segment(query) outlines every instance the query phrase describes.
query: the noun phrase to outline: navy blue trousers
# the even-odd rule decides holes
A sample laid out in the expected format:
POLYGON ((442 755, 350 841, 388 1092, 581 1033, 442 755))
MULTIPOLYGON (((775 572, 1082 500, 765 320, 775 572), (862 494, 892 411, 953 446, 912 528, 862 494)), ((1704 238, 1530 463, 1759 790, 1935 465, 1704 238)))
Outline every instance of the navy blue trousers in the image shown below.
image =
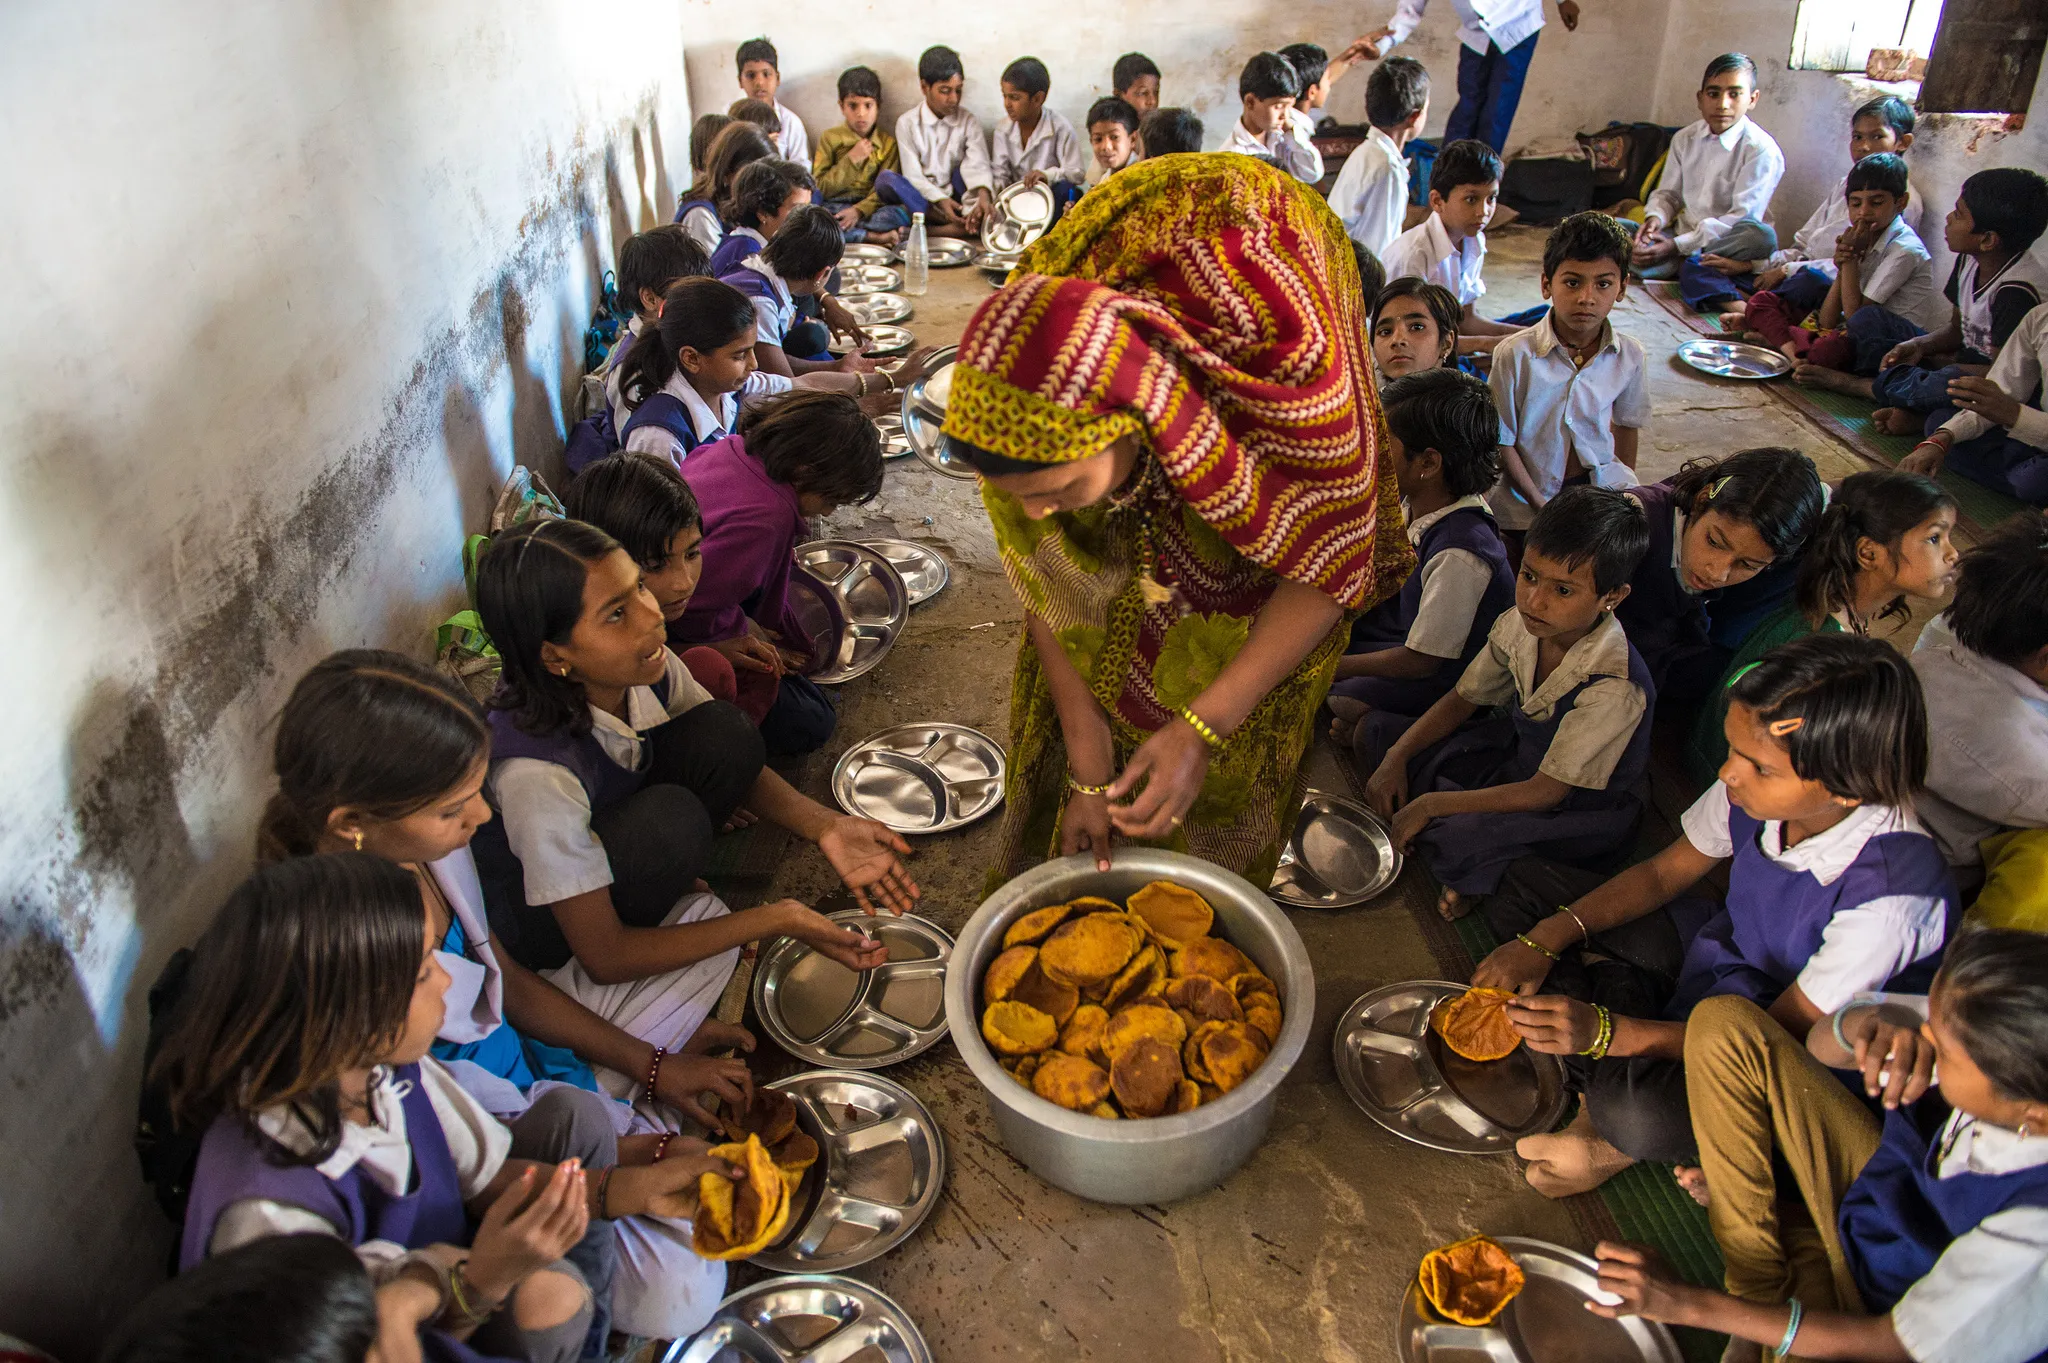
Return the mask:
POLYGON ((1502 153, 1537 43, 1540 31, 1506 52, 1491 42, 1483 55, 1461 44, 1458 74, 1458 101, 1445 128, 1444 142, 1473 137, 1502 153))

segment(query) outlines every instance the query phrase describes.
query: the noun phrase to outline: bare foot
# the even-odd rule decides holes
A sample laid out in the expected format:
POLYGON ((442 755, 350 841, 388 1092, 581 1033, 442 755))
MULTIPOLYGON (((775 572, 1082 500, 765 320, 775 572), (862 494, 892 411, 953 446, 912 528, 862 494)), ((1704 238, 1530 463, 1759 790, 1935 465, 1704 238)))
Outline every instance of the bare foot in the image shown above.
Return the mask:
POLYGON ((1871 380, 1810 363, 1800 363, 1793 372, 1794 378, 1803 385, 1822 388, 1868 399, 1874 399, 1871 380))
POLYGON ((1455 890, 1446 887, 1442 891, 1436 906, 1440 915, 1447 921, 1456 921, 1470 912, 1471 908, 1455 890))
POLYGON ((1566 1130, 1554 1134, 1526 1137, 1517 1142, 1516 1153, 1528 1162, 1524 1177, 1534 1189, 1551 1198, 1563 1198, 1592 1190, 1636 1162, 1598 1136, 1583 1106, 1578 1116, 1566 1130))
POLYGON ((1326 698, 1326 703, 1333 716, 1333 722, 1329 731, 1331 738, 1340 745, 1349 747, 1356 726, 1371 709, 1366 703, 1350 697, 1333 695, 1326 698))
POLYGON ((755 1049, 756 1040, 753 1034, 743 1027, 722 1022, 715 1018, 707 1018, 685 1043, 681 1049, 685 1052, 699 1054, 722 1048, 733 1048, 744 1053, 750 1053, 755 1049))
POLYGON ((1738 332, 1743 330, 1747 319, 1746 314, 1746 309, 1738 308, 1720 314, 1718 319, 1723 331, 1738 332))
POLYGON ((1701 1207, 1709 1206, 1709 1189, 1703 1169, 1697 1166, 1677 1165, 1673 1169, 1674 1180, 1680 1188, 1695 1200, 1701 1207))
POLYGON ((1788 358, 1796 361, 1800 360, 1803 352, 1797 341, 1789 340, 1778 347, 1779 351, 1788 358))
POLYGON ((1872 423, 1882 433, 1897 436, 1920 435, 1924 422, 1918 414, 1902 408, 1882 407, 1872 413, 1872 423))
POLYGON ((720 829, 722 834, 753 826, 758 822, 758 816, 744 807, 735 809, 720 829))

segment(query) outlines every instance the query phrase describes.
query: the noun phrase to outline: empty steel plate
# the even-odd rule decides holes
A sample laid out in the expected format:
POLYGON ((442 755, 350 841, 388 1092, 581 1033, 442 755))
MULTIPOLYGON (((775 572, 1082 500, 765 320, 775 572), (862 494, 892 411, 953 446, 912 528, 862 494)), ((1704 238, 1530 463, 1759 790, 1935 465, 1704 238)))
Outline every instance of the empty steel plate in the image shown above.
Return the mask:
POLYGON ((939 237, 928 240, 928 262, 931 268, 954 268, 973 263, 978 252, 971 242, 958 238, 939 237))
POLYGON ((852 294, 842 298, 843 305, 863 327, 902 323, 912 319, 915 308, 908 298, 898 293, 880 293, 852 294))
POLYGON ((1268 894, 1277 901, 1292 907, 1338 909, 1362 903, 1383 893, 1400 874, 1404 858, 1394 849, 1387 825, 1367 805, 1344 797, 1311 791, 1304 802, 1287 846, 1283 850, 1268 894))
POLYGON ((1403 1363, 1680 1363, 1682 1355, 1666 1326, 1637 1317, 1608 1320, 1585 1310, 1589 1299, 1611 1304, 1618 1299, 1599 1290, 1596 1262, 1587 1256, 1541 1240, 1505 1236, 1497 1238, 1525 1273, 1525 1285, 1491 1326, 1470 1327, 1448 1322, 1430 1306, 1416 1283, 1409 1287, 1398 1326, 1397 1341, 1403 1363))
POLYGON ((873 423, 882 436, 882 456, 886 461, 907 456, 912 453, 911 445, 904 431, 900 414, 886 413, 872 418, 873 423))
POLYGON ((945 588, 951 578, 948 561, 936 549, 914 542, 895 539, 865 540, 866 546, 889 560, 903 579, 909 594, 910 604, 914 607, 932 598, 945 588))
POLYGON ((911 383, 903 392, 902 423, 905 434, 918 458, 939 473, 952 477, 970 480, 976 476, 971 466, 952 457, 944 448, 942 430, 958 347, 945 347, 932 356, 932 370, 927 376, 911 383))
POLYGON ((1007 254, 984 254, 980 260, 980 268, 989 281, 992 287, 1000 287, 1006 283, 1009 275, 1016 269, 1021 257, 1015 253, 1007 254))
POLYGON ((874 294, 899 290, 902 284, 902 276, 897 270, 886 265, 870 264, 845 264, 840 271, 840 281, 837 292, 842 297, 874 294))
POLYGON ((854 541, 822 540, 800 546, 795 552, 798 567, 820 584, 838 610, 839 626, 817 644, 828 623, 806 608, 806 598, 792 592, 792 604, 811 637, 815 667, 806 675, 821 684, 837 684, 861 675, 880 663, 907 622, 910 607, 908 589, 889 560, 854 541))
POLYGON ((1026 186, 1020 182, 1004 190, 996 196, 993 214, 982 230, 982 245, 987 252, 998 254, 1015 254, 1036 241, 1050 226, 1055 210, 1050 187, 1043 185, 1026 186))
MULTIPOLYGON (((884 325, 865 326, 869 339, 867 354, 871 356, 883 356, 899 354, 908 351, 915 343, 915 335, 905 327, 884 325)), ((833 335, 828 344, 831 353, 844 355, 856 347, 851 339, 833 335)))
POLYGON ((1751 344, 1701 338, 1682 343, 1677 350, 1678 357, 1697 370, 1720 377, 1749 380, 1771 379, 1785 375, 1795 367, 1795 361, 1778 351, 1751 344))
POLYGON ((844 1069, 873 1069, 910 1059, 946 1036, 948 1027, 943 1008, 944 979, 953 944, 951 937, 936 925, 914 915, 871 917, 855 908, 832 915, 832 922, 864 932, 886 946, 890 958, 883 965, 858 973, 790 937, 775 938, 753 972, 753 1007, 769 1034, 788 1052, 810 1063, 844 1069))
POLYGON ((1452 1153, 1495 1154, 1512 1151, 1517 1139, 1552 1130, 1569 1101, 1560 1059, 1521 1047, 1500 1061, 1470 1061, 1449 1050, 1428 1026, 1430 1013, 1442 998, 1464 992, 1467 985, 1422 979, 1389 986, 1365 994, 1353 1002, 1334 1027, 1333 1054, 1340 1081, 1356 1106, 1389 1131, 1415 1143, 1452 1153))
POLYGON ((932 1355, 917 1327, 902 1308, 879 1290, 852 1279, 822 1274, 776 1277, 734 1293, 722 1302, 708 1325, 691 1338, 674 1342, 662 1356, 662 1363, 886 1363, 933 1363, 932 1355))
POLYGON ((874 819, 895 831, 906 833, 939 833, 962 827, 994 811, 1003 801, 1007 762, 1001 744, 979 731, 956 723, 903 724, 883 731, 847 750, 835 767, 832 782, 833 797, 847 812, 874 819))
POLYGON ((842 266, 853 264, 891 265, 897 260, 897 252, 892 248, 863 242, 846 244, 842 254, 842 266))

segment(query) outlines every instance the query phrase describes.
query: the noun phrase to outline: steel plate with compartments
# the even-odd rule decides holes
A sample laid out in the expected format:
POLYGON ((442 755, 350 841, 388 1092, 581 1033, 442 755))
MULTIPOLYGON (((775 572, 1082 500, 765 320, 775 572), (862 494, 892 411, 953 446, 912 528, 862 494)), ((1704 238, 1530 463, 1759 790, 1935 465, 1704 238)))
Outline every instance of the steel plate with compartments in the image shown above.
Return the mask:
POLYGON ((914 316, 914 306, 909 298, 896 292, 845 295, 841 301, 850 314, 864 327, 904 323, 914 316))
POLYGON ((999 288, 1006 282, 1009 274, 1015 270, 1021 258, 1020 253, 1009 253, 1005 254, 985 253, 980 259, 980 267, 992 286, 999 288))
POLYGON ((882 437, 882 457, 886 460, 892 460, 911 455, 912 448, 903 428, 901 416, 897 413, 886 413, 871 418, 882 437))
POLYGON ((835 767, 832 780, 833 798, 849 813, 875 819, 898 833, 944 833, 978 820, 1003 802, 1007 759, 1000 744, 978 730, 952 723, 903 724, 883 731, 846 750, 835 767))
MULTIPOLYGON (((928 263, 931 268, 955 268, 973 263, 977 256, 977 250, 971 242, 958 238, 939 237, 928 240, 928 263)), ((899 249, 898 260, 902 256, 899 249)))
POLYGON ((768 1278, 723 1300, 709 1324, 691 1338, 674 1342, 662 1356, 662 1363, 933 1363, 933 1356, 916 1325, 898 1304, 875 1288, 849 1278, 819 1274, 768 1278))
MULTIPOLYGON (((905 327, 883 325, 867 326, 863 324, 869 338, 868 356, 884 356, 900 354, 909 350, 915 343, 915 334, 905 327)), ((827 345, 832 354, 844 355, 854 348, 854 343, 848 338, 834 335, 827 345)))
POLYGON ((1797 363, 1780 352, 1752 344, 1701 338, 1682 343, 1677 350, 1678 357, 1693 368, 1718 377, 1747 380, 1762 380, 1780 377, 1790 372, 1797 363))
POLYGON ((1489 1327, 1471 1327, 1448 1322, 1430 1306, 1416 1283, 1408 1289, 1398 1326, 1397 1343, 1403 1363, 1681 1363, 1682 1356, 1668 1327, 1637 1317, 1608 1320, 1585 1310, 1588 1299, 1610 1304, 1618 1299, 1599 1291, 1595 1260, 1552 1243, 1519 1237, 1497 1237, 1525 1274, 1525 1286, 1489 1327))
POLYGON ((976 476, 972 468, 944 451, 942 431, 957 347, 945 347, 934 353, 928 375, 913 382, 904 391, 901 417, 905 434, 918 458, 936 471, 950 477, 971 479, 976 476))
POLYGON ((777 938, 763 951, 752 980, 753 1005, 767 1031, 787 1052, 809 1063, 840 1069, 872 1070, 901 1062, 923 1052, 945 1036, 949 1027, 943 1009, 944 978, 953 947, 952 938, 935 924, 914 915, 870 917, 855 908, 832 915, 832 922, 867 933, 888 949, 889 959, 882 965, 858 973, 790 937, 777 938))
POLYGON ((842 264, 838 292, 843 297, 892 292, 902 288, 902 276, 897 270, 885 264, 842 264))
POLYGON ((900 539, 877 539, 863 542, 866 546, 889 560, 903 579, 909 594, 910 604, 914 607, 934 597, 949 584, 950 568, 946 559, 935 549, 927 545, 900 539))
POLYGON ((1268 892, 1273 899, 1290 907, 1336 909, 1363 903, 1383 893, 1401 873, 1403 857, 1393 846, 1388 826, 1368 807, 1353 799, 1312 791, 1305 800, 1268 892))
POLYGON ((1051 225, 1054 212, 1054 203, 1050 187, 1043 185, 1027 186, 1020 182, 1007 188, 996 196, 993 213, 982 229, 982 245, 987 252, 998 254, 1014 254, 1035 242, 1051 225))
POLYGON ((908 588, 889 560, 855 541, 821 540, 799 546, 795 553, 798 567, 820 584, 836 606, 841 624, 821 649, 818 645, 821 622, 806 607, 807 597, 792 594, 792 605, 813 641, 813 659, 823 655, 823 662, 806 675, 820 684, 838 684, 863 674, 880 664, 907 622, 910 606, 908 588))
POLYGON ((1333 1031, 1333 1055, 1339 1078, 1352 1101, 1373 1120, 1403 1139, 1455 1154, 1495 1154, 1511 1152, 1519 1138, 1552 1130, 1569 1100, 1561 1060, 1522 1046, 1500 1061, 1470 1061, 1449 1050, 1428 1026, 1430 1013, 1441 999, 1464 992, 1467 985, 1419 979, 1368 992, 1350 1004, 1333 1031))
POLYGON ((842 268, 847 265, 891 265, 897 262, 897 252, 892 248, 862 242, 846 244, 841 255, 842 268))

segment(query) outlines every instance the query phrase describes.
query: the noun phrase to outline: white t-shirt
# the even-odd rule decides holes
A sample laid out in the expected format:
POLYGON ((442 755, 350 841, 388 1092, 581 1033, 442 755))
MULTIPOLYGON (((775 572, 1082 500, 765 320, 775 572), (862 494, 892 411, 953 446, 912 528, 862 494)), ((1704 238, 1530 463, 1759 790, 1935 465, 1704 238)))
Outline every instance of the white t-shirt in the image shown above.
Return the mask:
MULTIPOLYGON (((1595 487, 1619 489, 1638 486, 1636 473, 1617 458, 1612 428, 1642 428, 1651 417, 1643 346, 1604 323, 1601 346, 1583 367, 1576 364, 1571 350, 1558 339, 1549 313, 1535 324, 1502 340, 1495 348, 1488 378, 1500 419, 1502 445, 1515 447, 1539 492, 1547 501, 1581 467, 1595 487)), ((1503 474, 1490 499, 1501 526, 1526 530, 1537 513, 1503 474)))
POLYGON ((810 149, 805 126, 797 114, 777 101, 774 106, 780 124, 778 140, 781 159, 795 162, 808 168, 811 163, 810 149))
MULTIPOLYGON (((1404 640, 1405 648, 1434 658, 1453 659, 1463 655, 1477 612, 1492 579, 1492 570, 1480 556, 1462 548, 1445 548, 1420 564, 1421 592, 1417 613, 1404 640)), ((1490 512, 1484 497, 1473 493, 1408 524, 1406 535, 1418 548, 1427 531, 1451 513, 1469 509, 1490 512)))
POLYGON ((1353 239, 1382 259, 1402 231, 1409 197, 1409 168, 1404 152, 1379 128, 1370 128, 1367 137, 1346 159, 1330 192, 1329 202, 1353 239))
POLYGON ((1860 264, 1860 286, 1865 302, 1877 304, 1931 333, 1948 323, 1951 305, 1934 283, 1928 250, 1902 215, 1894 219, 1883 236, 1865 253, 1860 264))

